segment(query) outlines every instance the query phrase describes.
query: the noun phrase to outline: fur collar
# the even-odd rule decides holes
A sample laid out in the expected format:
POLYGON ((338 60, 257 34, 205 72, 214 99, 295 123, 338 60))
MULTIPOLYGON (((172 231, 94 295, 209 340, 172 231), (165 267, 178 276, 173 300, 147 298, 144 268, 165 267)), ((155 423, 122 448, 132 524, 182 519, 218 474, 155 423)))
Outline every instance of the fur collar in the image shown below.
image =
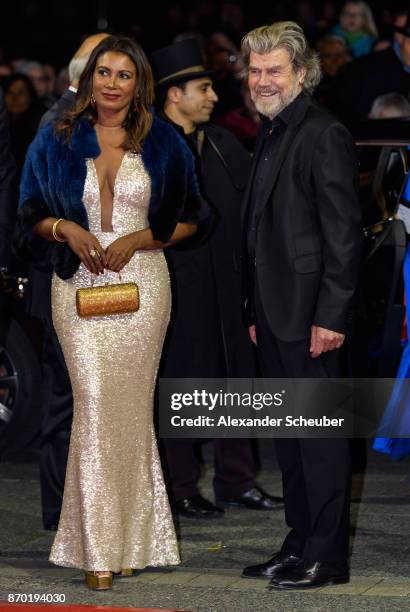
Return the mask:
MULTIPOLYGON (((82 120, 75 125, 71 142, 68 146, 61 137, 56 137, 53 126, 49 123, 39 132, 29 149, 23 173, 20 194, 20 210, 19 214, 20 234, 24 234, 23 243, 28 247, 32 244, 39 244, 29 229, 41 218, 50 216, 60 217, 74 221, 83 227, 89 229, 87 212, 82 200, 87 169, 85 159, 98 157, 100 151, 94 126, 88 121, 82 120)), ((198 223, 208 217, 209 209, 200 196, 194 168, 194 159, 186 144, 170 125, 154 116, 152 127, 143 144, 141 155, 145 168, 151 179, 151 195, 148 214, 149 226, 156 240, 167 242, 171 236, 178 221, 198 223)), ((79 261, 66 244, 52 243, 52 260, 56 271, 62 279, 71 277, 78 267, 79 261)))

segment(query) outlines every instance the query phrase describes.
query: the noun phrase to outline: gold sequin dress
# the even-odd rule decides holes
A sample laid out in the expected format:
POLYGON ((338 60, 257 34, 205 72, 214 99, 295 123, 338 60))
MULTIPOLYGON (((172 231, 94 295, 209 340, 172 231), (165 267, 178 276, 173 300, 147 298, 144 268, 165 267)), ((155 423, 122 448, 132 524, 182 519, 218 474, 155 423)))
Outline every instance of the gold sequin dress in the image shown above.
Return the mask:
MULTIPOLYGON (((158 454, 153 423, 153 397, 157 370, 170 314, 171 298, 168 270, 162 250, 136 252, 121 274, 123 282, 136 281, 140 291, 140 310, 131 314, 82 319, 77 316, 75 296, 77 288, 90 286, 91 275, 83 264, 71 279, 64 281, 54 274, 52 286, 52 303, 53 321, 66 361, 73 389, 74 414, 61 517, 49 560, 58 565, 97 571, 179 564, 177 543, 158 454)), ((150 197, 150 180, 139 155, 126 152, 116 177, 113 201, 113 232, 102 232, 98 179, 93 159, 87 160, 87 174, 83 197, 89 220, 90 231, 96 235, 104 249, 118 237, 147 227, 147 216, 150 197)), ((106 272, 104 276, 95 277, 95 285, 107 282, 119 282, 118 273, 106 272)))

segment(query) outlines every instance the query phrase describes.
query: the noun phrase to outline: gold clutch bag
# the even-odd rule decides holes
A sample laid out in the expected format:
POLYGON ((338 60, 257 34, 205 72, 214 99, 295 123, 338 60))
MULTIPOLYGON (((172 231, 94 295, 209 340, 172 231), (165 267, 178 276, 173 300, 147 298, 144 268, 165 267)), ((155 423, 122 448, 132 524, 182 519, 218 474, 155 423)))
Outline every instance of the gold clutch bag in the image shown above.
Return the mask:
POLYGON ((76 289, 76 298, 77 312, 80 317, 86 317, 110 315, 130 313, 138 311, 139 307, 139 292, 137 284, 129 281, 129 283, 109 284, 100 286, 76 289))

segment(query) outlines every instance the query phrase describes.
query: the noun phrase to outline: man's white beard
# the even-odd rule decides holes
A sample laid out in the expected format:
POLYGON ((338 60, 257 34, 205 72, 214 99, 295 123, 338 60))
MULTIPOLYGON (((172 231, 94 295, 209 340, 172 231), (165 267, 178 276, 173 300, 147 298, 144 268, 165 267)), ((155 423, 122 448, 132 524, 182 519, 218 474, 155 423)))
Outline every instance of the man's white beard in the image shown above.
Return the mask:
POLYGON ((276 93, 273 98, 267 98, 265 99, 257 95, 254 96, 253 92, 251 92, 251 96, 254 102, 256 108, 259 113, 272 119, 279 114, 296 98, 300 90, 298 81, 295 79, 291 90, 288 96, 284 97, 279 93, 276 93))

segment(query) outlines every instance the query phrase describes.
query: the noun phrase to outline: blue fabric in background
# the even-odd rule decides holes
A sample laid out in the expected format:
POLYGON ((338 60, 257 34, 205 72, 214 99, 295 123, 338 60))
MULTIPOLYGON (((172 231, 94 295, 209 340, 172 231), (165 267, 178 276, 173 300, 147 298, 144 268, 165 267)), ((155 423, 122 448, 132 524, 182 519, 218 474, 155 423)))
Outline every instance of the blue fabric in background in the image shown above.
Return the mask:
MULTIPOLYGON (((396 382, 379 428, 379 435, 410 436, 410 384, 404 384, 404 380, 410 378, 410 342, 408 341, 404 349, 400 363, 396 382)), ((402 458, 410 453, 410 437, 403 438, 397 437, 380 437, 375 439, 373 446, 374 450, 388 454, 392 459, 397 460, 402 458)), ((406 299, 406 308, 407 322, 410 327, 410 244, 407 248, 404 264, 404 280, 406 299)), ((404 197, 410 201, 410 181, 407 180, 404 197)))
POLYGON ((332 28, 332 32, 338 36, 344 39, 350 51, 353 58, 354 59, 370 53, 377 39, 372 35, 363 31, 361 34, 354 37, 350 36, 348 32, 346 32, 342 29, 340 25, 337 25, 332 28))
MULTIPOLYGON (((405 385, 403 385, 403 379, 410 379, 410 342, 408 340, 403 352, 397 376, 397 381, 394 388, 379 429, 379 433, 392 433, 410 436, 410 394, 405 385)), ((400 438, 380 437, 375 439, 373 446, 374 450, 388 454, 392 459, 397 460, 402 458, 410 453, 410 438, 400 438)), ((406 315, 409 334, 410 330, 410 244, 407 248, 404 266, 404 280, 406 300, 406 315)), ((401 198, 410 203, 410 177, 408 176, 401 198)))

